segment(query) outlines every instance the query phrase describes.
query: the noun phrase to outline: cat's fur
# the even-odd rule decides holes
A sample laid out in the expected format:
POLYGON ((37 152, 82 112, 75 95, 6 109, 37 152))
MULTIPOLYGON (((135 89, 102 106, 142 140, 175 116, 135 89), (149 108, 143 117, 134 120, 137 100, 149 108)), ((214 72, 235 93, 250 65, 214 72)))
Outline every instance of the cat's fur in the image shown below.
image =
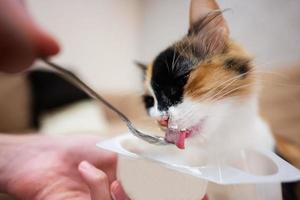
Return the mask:
POLYGON ((251 147, 265 148, 274 151, 275 143, 270 130, 259 114, 258 106, 255 67, 250 56, 235 42, 229 36, 229 30, 221 11, 214 0, 192 0, 190 10, 190 25, 187 35, 177 42, 169 47, 158 55, 150 65, 142 67, 145 73, 145 92, 143 99, 149 115, 158 119, 166 113, 179 129, 183 129, 199 125, 201 130, 193 137, 187 139, 186 152, 187 156, 183 158, 192 164, 198 164, 211 159, 218 160, 228 153, 234 153, 236 149, 251 147))

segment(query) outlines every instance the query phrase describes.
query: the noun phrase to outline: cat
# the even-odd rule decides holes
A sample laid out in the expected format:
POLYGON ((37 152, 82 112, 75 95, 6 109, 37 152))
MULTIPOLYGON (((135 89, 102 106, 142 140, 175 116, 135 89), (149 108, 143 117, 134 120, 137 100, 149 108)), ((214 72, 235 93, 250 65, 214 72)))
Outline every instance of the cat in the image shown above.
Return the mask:
POLYGON ((229 28, 217 3, 213 0, 192 0, 190 8, 189 27, 187 34, 180 40, 171 45, 164 50, 148 65, 138 64, 144 73, 144 93, 142 97, 145 107, 149 115, 157 120, 159 124, 166 132, 166 140, 174 144, 179 148, 184 149, 186 156, 182 158, 191 164, 201 164, 207 162, 218 162, 226 155, 231 154, 242 148, 255 148, 275 150, 275 141, 268 125, 259 114, 258 101, 258 81, 253 60, 240 45, 230 38, 229 28))
POLYGON ((167 131, 167 135, 177 135, 173 138, 169 138, 170 142, 177 144, 177 140, 182 140, 176 145, 183 149, 185 140, 189 146, 197 145, 197 147, 208 141, 216 147, 224 148, 223 142, 232 138, 232 147, 249 147, 254 146, 274 150, 275 142, 268 126, 259 114, 257 84, 255 66, 250 56, 234 41, 229 36, 229 30, 222 12, 215 1, 203 0, 191 0, 189 33, 178 41, 161 52, 149 66, 141 66, 144 72, 145 90, 143 97, 143 102, 150 116, 156 118, 161 126, 173 131, 167 131))

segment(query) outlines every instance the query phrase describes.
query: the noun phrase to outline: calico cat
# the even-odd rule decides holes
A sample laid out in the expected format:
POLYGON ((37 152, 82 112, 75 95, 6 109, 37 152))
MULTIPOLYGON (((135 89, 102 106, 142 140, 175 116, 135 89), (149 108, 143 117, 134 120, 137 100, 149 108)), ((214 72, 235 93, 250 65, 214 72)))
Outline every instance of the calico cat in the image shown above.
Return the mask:
POLYGON ((166 139, 170 142, 174 143, 180 148, 184 148, 185 141, 200 147, 204 140, 219 147, 224 141, 232 139, 232 145, 247 147, 252 145, 270 149, 274 149, 274 140, 268 126, 262 119, 258 111, 255 67, 250 56, 235 42, 229 36, 229 29, 216 2, 211 0, 192 0, 190 10, 190 26, 186 36, 160 53, 149 66, 142 66, 145 74, 145 92, 143 99, 146 108, 150 116, 156 118, 161 126, 166 128, 166 139), (218 146, 217 142, 223 142, 218 146))
POLYGON ((236 149, 256 147, 271 150, 275 150, 275 142, 268 125, 264 121, 259 113, 258 104, 257 77, 252 59, 243 49, 240 45, 230 38, 229 29, 221 11, 214 0, 191 0, 190 15, 188 33, 181 39, 164 50, 148 66, 140 65, 144 72, 144 81, 145 91, 142 98, 149 115, 157 120, 159 124, 166 132, 165 137, 167 141, 175 144, 178 148, 185 149, 187 157, 183 158, 192 164, 200 164, 210 159, 221 158, 226 154, 235 153, 236 149))

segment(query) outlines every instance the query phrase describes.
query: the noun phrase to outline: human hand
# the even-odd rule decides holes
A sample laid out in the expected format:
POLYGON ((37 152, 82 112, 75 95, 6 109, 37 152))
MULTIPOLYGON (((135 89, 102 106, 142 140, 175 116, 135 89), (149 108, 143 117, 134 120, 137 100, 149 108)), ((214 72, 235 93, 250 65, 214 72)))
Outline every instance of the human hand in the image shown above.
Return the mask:
POLYGON ((117 200, 130 200, 125 193, 122 187, 118 181, 114 181, 109 188, 109 186, 106 174, 102 171, 96 168, 87 162, 85 161, 84 161, 80 163, 79 168, 79 173, 80 171, 82 177, 85 181, 89 187, 91 196, 91 200, 112 200, 110 199, 117 200))
POLYGON ((96 137, 73 137, 66 138, 62 137, 34 136, 14 136, 14 138, 7 138, 9 139, 1 138, 0 143, 0 191, 9 193, 19 199, 42 200, 63 200, 67 199, 84 200, 111 200, 109 185, 112 183, 111 190, 117 200, 128 200, 118 182, 114 182, 116 169, 116 155, 102 150, 95 147, 95 143, 100 139, 96 137), (88 162, 81 162, 84 160, 88 162))
POLYGON ((1 0, 0 3, 0 70, 7 72, 18 72, 27 68, 31 65, 36 58, 41 57, 46 57, 57 54, 59 51, 59 46, 55 39, 51 36, 39 28, 31 18, 23 5, 21 0, 1 0))

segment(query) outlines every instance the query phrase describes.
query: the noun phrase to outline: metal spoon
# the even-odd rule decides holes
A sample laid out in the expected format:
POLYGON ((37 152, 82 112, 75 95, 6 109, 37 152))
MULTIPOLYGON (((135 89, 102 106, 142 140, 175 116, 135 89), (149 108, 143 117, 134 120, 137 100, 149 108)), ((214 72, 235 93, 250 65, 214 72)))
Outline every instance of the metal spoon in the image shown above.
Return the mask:
POLYGON ((100 101, 111 110, 117 114, 121 119, 121 120, 125 122, 128 128, 133 135, 151 144, 160 145, 162 145, 171 144, 166 141, 165 141, 164 137, 158 136, 154 136, 146 134, 143 133, 136 129, 130 120, 120 111, 112 105, 96 92, 92 89, 90 87, 74 74, 70 71, 46 59, 42 58, 41 60, 53 69, 54 69, 62 75, 62 77, 68 80, 78 87, 78 88, 82 90, 87 94, 95 99, 100 101))

